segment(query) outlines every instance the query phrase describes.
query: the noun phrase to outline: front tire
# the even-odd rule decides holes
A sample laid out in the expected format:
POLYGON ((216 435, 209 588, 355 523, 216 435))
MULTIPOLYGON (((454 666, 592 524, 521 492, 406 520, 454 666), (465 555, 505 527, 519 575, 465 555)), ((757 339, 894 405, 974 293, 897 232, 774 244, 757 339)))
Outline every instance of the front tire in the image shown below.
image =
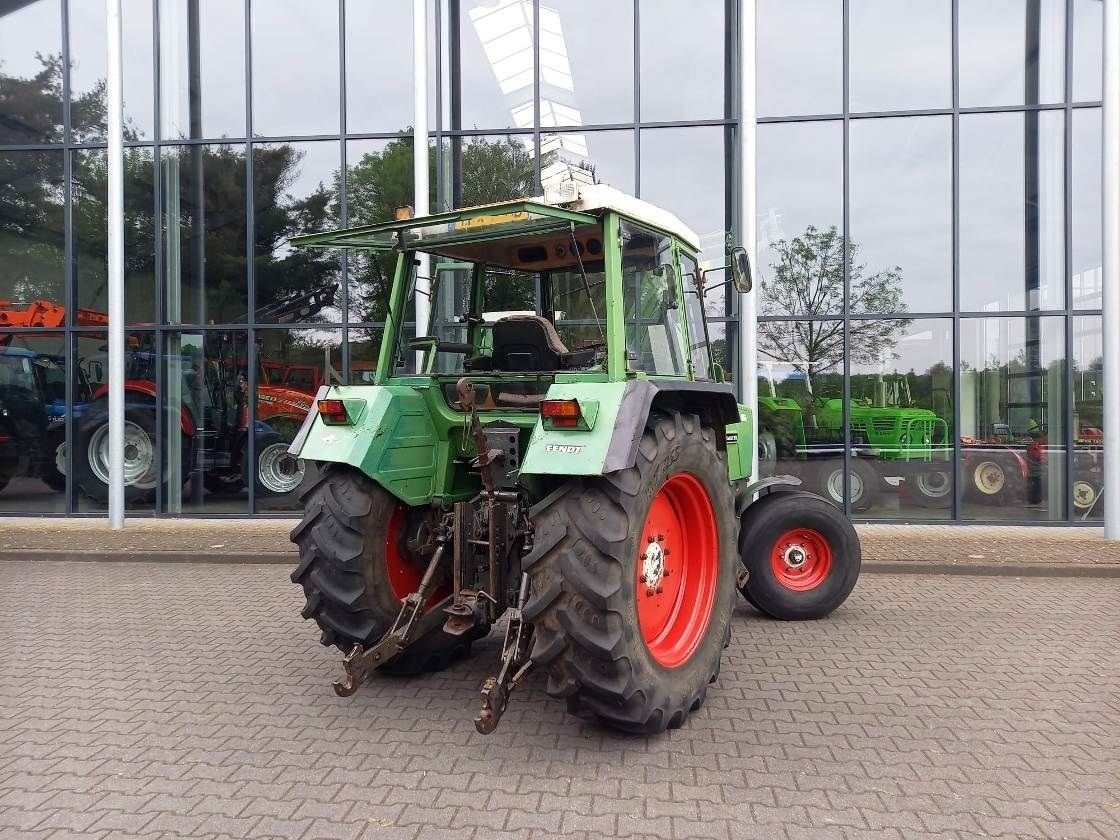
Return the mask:
MULTIPOLYGON (((850 476, 849 480, 852 511, 858 513, 866 512, 879 501, 881 479, 877 471, 864 459, 853 457, 850 461, 850 476)), ((824 464, 820 471, 818 481, 820 495, 842 509, 844 505, 844 472, 842 462, 824 464)))
POLYGON ((861 562, 859 538, 844 514, 828 501, 810 493, 794 491, 770 494, 746 509, 739 541, 741 559, 749 574, 741 593, 755 606, 767 615, 780 620, 818 619, 830 614, 846 600, 858 580, 861 562))
POLYGON ((953 495, 953 482, 952 471, 945 469, 932 469, 913 474, 912 481, 907 479, 907 487, 915 492, 913 494, 922 506, 931 509, 945 509, 951 506, 953 495))
POLYGON ((725 457, 717 448, 715 432, 693 415, 655 413, 650 418, 638 447, 636 466, 600 477, 573 478, 536 505, 530 513, 536 544, 523 563, 532 581, 524 618, 534 624, 533 660, 548 674, 548 694, 566 699, 569 712, 628 732, 655 733, 681 725, 704 701, 708 686, 718 676, 722 651, 729 638, 734 579, 737 524, 725 457))
MULTIPOLYGON (((402 599, 417 589, 428 557, 414 557, 405 544, 409 521, 421 512, 406 506, 361 472, 349 466, 327 464, 303 498, 305 512, 302 522, 292 531, 291 538, 299 547, 300 563, 291 576, 292 582, 301 585, 307 598, 302 617, 315 620, 322 632, 321 643, 348 653, 357 642, 368 649, 382 638, 400 613, 402 599)), ((470 650, 471 643, 490 631, 484 624, 455 637, 438 628, 415 640, 404 652, 379 670, 407 674, 443 669, 470 650)), ((437 589, 425 607, 432 608, 448 592, 437 589)))
MULTIPOLYGON (((125 412, 124 429, 124 493, 126 504, 145 503, 154 499, 159 479, 155 438, 156 417, 155 413, 131 408, 125 412)), ((108 501, 109 467, 108 444, 109 426, 108 417, 102 417, 98 422, 88 427, 80 434, 74 459, 77 485, 87 497, 101 503, 108 501)))

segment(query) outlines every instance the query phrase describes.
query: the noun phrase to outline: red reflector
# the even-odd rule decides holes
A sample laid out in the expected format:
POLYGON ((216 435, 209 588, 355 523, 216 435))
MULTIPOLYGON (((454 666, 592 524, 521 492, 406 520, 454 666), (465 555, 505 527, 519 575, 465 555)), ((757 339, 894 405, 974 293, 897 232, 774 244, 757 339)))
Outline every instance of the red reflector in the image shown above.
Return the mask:
POLYGON ((542 416, 552 418, 569 418, 577 420, 581 415, 579 404, 576 400, 546 400, 541 403, 541 412, 542 416))
POLYGON ((321 417, 325 423, 332 424, 345 424, 349 422, 349 419, 344 402, 338 399, 327 399, 318 401, 318 409, 321 417))

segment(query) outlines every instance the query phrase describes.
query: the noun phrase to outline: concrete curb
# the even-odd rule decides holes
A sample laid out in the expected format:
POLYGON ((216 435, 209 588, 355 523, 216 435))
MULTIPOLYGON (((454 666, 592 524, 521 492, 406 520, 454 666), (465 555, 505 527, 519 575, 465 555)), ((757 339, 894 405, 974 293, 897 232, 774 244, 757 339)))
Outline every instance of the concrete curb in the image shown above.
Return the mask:
MULTIPOLYGON (((989 563, 937 561, 877 560, 863 560, 861 572, 869 574, 914 574, 1015 577, 1072 578, 1120 578, 1120 564, 1051 563, 1043 562, 1032 563, 996 562, 989 563)), ((0 552, 0 562, 13 561, 200 564, 235 565, 296 565, 299 556, 293 551, 277 552, 256 551, 213 553, 201 553, 195 550, 136 552, 132 553, 83 550, 24 549, 0 552)))

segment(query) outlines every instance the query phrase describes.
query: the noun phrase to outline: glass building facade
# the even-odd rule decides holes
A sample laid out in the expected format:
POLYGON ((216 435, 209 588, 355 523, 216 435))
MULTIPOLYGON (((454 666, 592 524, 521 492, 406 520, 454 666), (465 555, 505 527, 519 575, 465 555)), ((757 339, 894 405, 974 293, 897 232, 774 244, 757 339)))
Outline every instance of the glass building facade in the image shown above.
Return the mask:
MULTIPOLYGON (((432 0, 429 13, 430 203, 434 211, 538 193, 559 163, 583 167, 599 180, 673 210, 700 234, 705 261, 720 266, 736 231, 741 14, 756 14, 758 361, 762 468, 798 474, 863 519, 1071 522, 1098 517, 1101 449, 1101 4, 1097 0, 623 0, 432 0)), ((396 207, 413 204, 411 1, 124 0, 125 229, 128 506, 134 514, 233 515, 292 513, 314 469, 264 485, 249 468, 282 452, 320 383, 364 381, 375 361, 387 296, 383 268, 363 255, 293 250, 286 242, 294 234, 391 218, 396 207)), ((106 370, 106 151, 104 5, 100 0, 9 0, 0 9, 0 513, 99 514, 106 510, 102 488, 106 370)), ((714 356, 735 379, 739 324, 734 295, 708 300, 714 356)))

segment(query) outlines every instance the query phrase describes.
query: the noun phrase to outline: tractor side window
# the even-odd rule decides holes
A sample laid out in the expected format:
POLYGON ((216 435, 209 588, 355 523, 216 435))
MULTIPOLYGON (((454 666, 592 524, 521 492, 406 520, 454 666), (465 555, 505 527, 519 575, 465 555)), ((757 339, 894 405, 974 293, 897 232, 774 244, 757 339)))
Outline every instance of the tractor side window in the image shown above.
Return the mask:
POLYGON ((577 269, 570 268, 554 271, 550 274, 551 312, 557 332, 565 346, 570 350, 577 350, 605 343, 606 285, 602 262, 595 263, 585 262, 586 279, 577 269))
POLYGON ((689 340, 690 356, 693 367, 693 378, 706 380, 711 378, 710 354, 703 306, 703 302, 697 261, 690 255, 680 251, 680 262, 682 277, 682 283, 689 340))
POLYGON ((623 297, 627 354, 630 369, 660 375, 684 375, 686 371, 683 349, 676 277, 671 238, 628 222, 621 224, 623 297))

